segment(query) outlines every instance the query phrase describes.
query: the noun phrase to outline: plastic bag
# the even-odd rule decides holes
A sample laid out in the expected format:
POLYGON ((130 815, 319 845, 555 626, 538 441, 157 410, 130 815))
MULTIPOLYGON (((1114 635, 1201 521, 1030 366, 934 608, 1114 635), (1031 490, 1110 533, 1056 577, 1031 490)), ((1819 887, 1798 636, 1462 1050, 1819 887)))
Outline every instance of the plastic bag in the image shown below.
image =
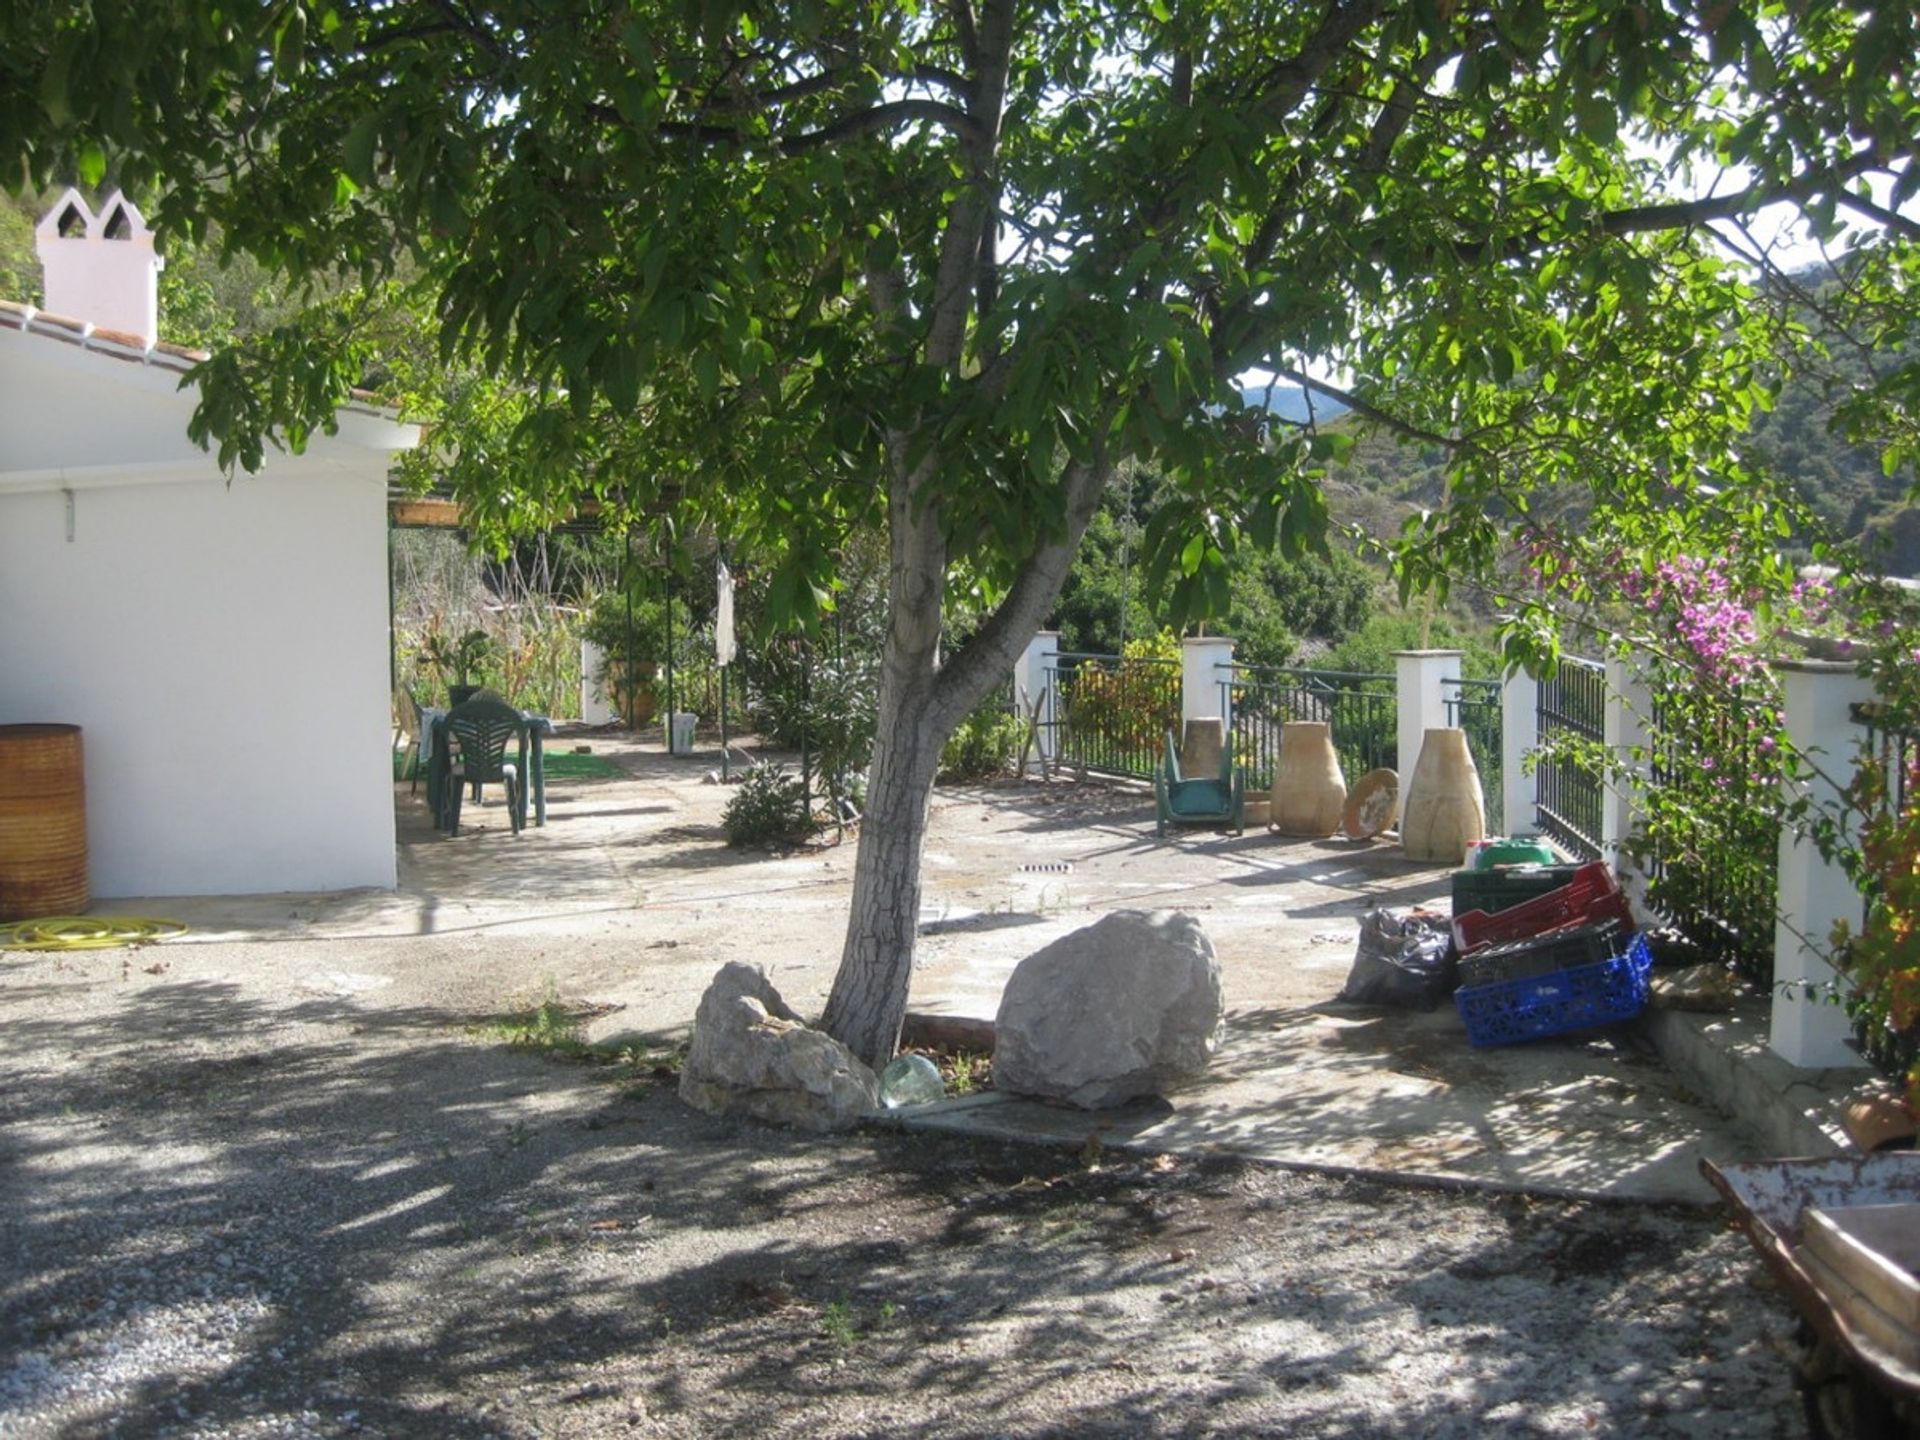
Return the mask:
POLYGON ((1431 1011, 1448 1000, 1457 986, 1457 960, 1452 950, 1450 928, 1444 916, 1418 910, 1402 915, 1376 908, 1362 917, 1355 961, 1338 999, 1351 1002, 1431 1011))

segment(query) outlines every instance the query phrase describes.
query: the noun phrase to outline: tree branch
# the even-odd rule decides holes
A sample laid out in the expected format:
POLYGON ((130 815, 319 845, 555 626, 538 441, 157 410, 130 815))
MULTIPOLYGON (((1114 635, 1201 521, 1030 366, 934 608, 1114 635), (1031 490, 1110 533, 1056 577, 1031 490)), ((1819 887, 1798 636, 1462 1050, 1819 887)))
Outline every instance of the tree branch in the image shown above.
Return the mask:
MULTIPOLYGON (((1600 228, 1614 236, 1698 227, 1712 221, 1738 218, 1772 203, 1803 201, 1881 167, 1882 161, 1877 150, 1867 150, 1830 169, 1809 172, 1777 185, 1757 184, 1726 195, 1624 209, 1603 215, 1600 228)), ((1539 241, 1515 241, 1531 250, 1539 241)))
POLYGON ((1920 240, 1920 224, 1896 211, 1883 207, 1870 199, 1850 191, 1841 190, 1837 198, 1840 205, 1877 222, 1884 227, 1898 233, 1911 240, 1920 240))
POLYGON ((968 139, 978 139, 982 132, 979 122, 969 113, 946 103, 926 99, 908 98, 884 103, 844 117, 816 130, 788 137, 778 142, 782 151, 791 154, 819 148, 857 136, 875 133, 917 120, 926 121, 968 139))
MULTIPOLYGON (((915 121, 929 121, 967 139, 979 131, 976 122, 964 111, 941 102, 912 98, 888 102, 847 115, 818 128, 779 139, 774 143, 783 154, 794 155, 821 148, 852 138, 884 131, 915 121)), ((669 121, 659 124, 656 132, 665 138, 717 144, 747 142, 748 136, 737 126, 700 121, 669 121)), ((615 125, 624 123, 615 111, 603 105, 587 107, 587 113, 603 123, 615 125)))
MULTIPOLYGON (((1064 534, 1038 545, 998 607, 938 675, 929 724, 949 730, 971 711, 1017 660, 1021 649, 1054 605, 1077 546, 1098 505, 1113 468, 1102 445, 1097 444, 1092 458, 1069 463, 1060 480, 1066 503, 1064 534)), ((1096 434, 1104 432, 1108 416, 1091 427, 1096 434)))
POLYGON ((917 62, 912 71, 913 78, 924 83, 940 86, 959 101, 969 101, 973 95, 973 84, 966 76, 943 67, 917 62))
POLYGON ((953 18, 963 61, 969 67, 977 70, 980 58, 976 25, 970 0, 949 0, 949 9, 953 18))
POLYGON ((968 172, 963 192, 950 205, 934 279, 925 360, 944 369, 956 365, 962 356, 968 324, 973 314, 972 299, 981 276, 982 231, 993 229, 999 213, 995 176, 1000 123, 1013 44, 1014 0, 986 0, 983 18, 974 38, 980 58, 963 142, 968 172))
POLYGON ((1255 102, 1255 108, 1273 121, 1282 119, 1296 108, 1319 79, 1353 40, 1386 9, 1384 0, 1351 0, 1344 4, 1336 3, 1328 10, 1319 28, 1291 58, 1269 69, 1261 79, 1262 94, 1255 102))
POLYGON ((1294 367, 1274 367, 1274 374, 1300 386, 1305 390, 1321 394, 1337 401, 1354 413, 1405 438, 1443 447, 1451 452, 1469 451, 1478 448, 1463 439, 1430 432, 1383 411, 1355 394, 1322 380, 1317 379, 1294 367))

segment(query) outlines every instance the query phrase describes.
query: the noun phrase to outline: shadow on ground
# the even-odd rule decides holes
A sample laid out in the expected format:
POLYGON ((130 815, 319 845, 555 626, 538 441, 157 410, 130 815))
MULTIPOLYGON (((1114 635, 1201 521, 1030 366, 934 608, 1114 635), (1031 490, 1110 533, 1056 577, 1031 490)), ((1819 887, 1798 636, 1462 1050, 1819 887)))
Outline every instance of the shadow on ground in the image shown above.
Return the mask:
MULTIPOLYGON (((1432 1223, 1432 1196, 1371 1185, 1275 1175, 1234 1162, 1123 1162, 1090 1172, 1059 1152, 890 1135, 821 1140, 696 1115, 659 1078, 620 1078, 503 1051, 448 1014, 323 1002, 265 1005, 227 984, 150 986, 123 1013, 77 1024, 36 1019, 31 990, 0 991, 10 1043, 0 1144, 10 1193, 0 1219, 1 1353, 33 1359, 34 1395, 61 1399, 60 1375, 115 1377, 96 1407, 71 1397, 62 1435, 236 1432, 270 1414, 390 1434, 604 1428, 667 1420, 705 1432, 841 1432, 895 1424, 942 1432, 1189 1434, 1261 1434, 1275 1394, 1324 1393, 1314 1435, 1426 1434, 1449 1417, 1588 1394, 1579 1327, 1656 1324, 1616 1313, 1619 1300, 1711 1231, 1673 1217, 1601 1216, 1577 1207, 1486 1201, 1468 1230, 1414 1243, 1385 1288, 1341 1284, 1347 1251, 1372 1226, 1412 1235, 1432 1223), (1415 1399, 1386 1433, 1377 1414, 1341 1416, 1343 1386, 1377 1367, 1337 1337, 1406 1322, 1471 1326, 1477 1350, 1470 1387, 1415 1399), (1533 1312, 1465 1314, 1476 1276, 1579 1283, 1561 1360, 1547 1366, 1527 1339, 1533 1312), (1307 1253, 1262 1260, 1240 1242, 1245 1227, 1298 1227, 1307 1253)), ((1603 1430, 1625 1434, 1640 1416, 1600 1409, 1603 1430)), ((0 1404, 21 1400, 19 1364, 0 1378, 0 1404)))

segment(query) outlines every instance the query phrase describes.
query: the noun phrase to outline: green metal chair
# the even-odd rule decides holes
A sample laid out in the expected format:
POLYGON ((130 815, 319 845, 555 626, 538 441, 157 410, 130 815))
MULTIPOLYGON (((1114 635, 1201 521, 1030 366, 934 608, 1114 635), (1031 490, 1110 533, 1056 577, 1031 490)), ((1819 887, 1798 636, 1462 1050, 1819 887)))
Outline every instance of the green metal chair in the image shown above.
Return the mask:
POLYGON ((1217 775, 1189 778, 1182 774, 1176 738, 1170 730, 1165 734, 1163 760, 1155 770, 1156 835, 1164 838, 1168 824, 1227 825, 1237 834, 1244 833, 1244 778, 1235 771, 1231 734, 1226 738, 1217 775))
POLYGON ((501 783, 505 788, 512 831, 517 836, 524 826, 527 789, 529 735, 527 721, 520 711, 495 695, 481 694, 452 709, 441 723, 448 750, 446 778, 440 789, 440 827, 451 835, 457 835, 463 792, 472 784, 477 802, 482 783, 501 783), (508 743, 517 740, 518 751, 512 760, 507 758, 508 743))

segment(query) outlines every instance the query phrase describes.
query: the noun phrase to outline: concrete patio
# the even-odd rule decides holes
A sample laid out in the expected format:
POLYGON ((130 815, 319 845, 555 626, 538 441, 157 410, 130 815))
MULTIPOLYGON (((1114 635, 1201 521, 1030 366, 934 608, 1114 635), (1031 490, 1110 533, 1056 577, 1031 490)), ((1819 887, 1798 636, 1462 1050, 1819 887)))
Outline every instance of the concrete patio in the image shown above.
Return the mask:
MULTIPOLYGON (((1741 1160, 1833 1142, 1827 1112, 1858 1076, 1848 1071, 1749 1075, 1757 1063, 1746 1017, 1675 1017, 1515 1047, 1475 1051, 1450 1007, 1427 1015, 1346 1005, 1335 1000, 1352 960, 1359 915, 1373 906, 1447 905, 1446 871, 1408 863, 1396 846, 1190 831, 1155 841, 1151 797, 1138 789, 1072 781, 943 788, 935 798, 912 1008, 989 1019, 1010 969, 1040 945, 1116 907, 1173 907, 1196 913, 1219 953, 1229 1017, 1227 1041, 1209 1078, 1160 1102, 1096 1116, 985 1093, 897 1117, 903 1124, 1062 1144, 1241 1153, 1273 1163, 1481 1187, 1626 1200, 1710 1201, 1698 1159, 1741 1160), (1704 1073, 1732 1075, 1719 1109, 1701 1098, 1704 1073)), ((123 964, 120 984, 224 981, 369 1015, 397 1007, 459 1025, 545 993, 595 1010, 594 1038, 682 1036, 712 971, 730 958, 759 962, 802 1013, 818 1013, 837 962, 853 865, 850 845, 778 857, 726 849, 717 822, 729 791, 706 781, 718 752, 677 759, 620 734, 562 733, 552 751, 587 747, 621 767, 621 777, 550 781, 547 825, 514 838, 499 800, 466 811, 458 838, 434 832, 422 796, 395 785, 401 883, 397 891, 101 902, 95 912, 176 916, 193 929, 158 951, 165 980, 123 964)))

